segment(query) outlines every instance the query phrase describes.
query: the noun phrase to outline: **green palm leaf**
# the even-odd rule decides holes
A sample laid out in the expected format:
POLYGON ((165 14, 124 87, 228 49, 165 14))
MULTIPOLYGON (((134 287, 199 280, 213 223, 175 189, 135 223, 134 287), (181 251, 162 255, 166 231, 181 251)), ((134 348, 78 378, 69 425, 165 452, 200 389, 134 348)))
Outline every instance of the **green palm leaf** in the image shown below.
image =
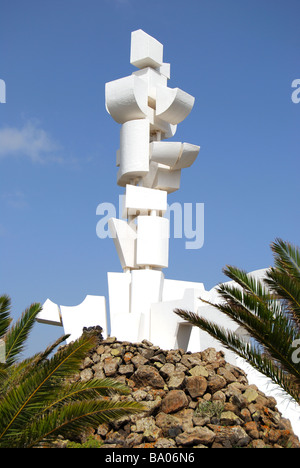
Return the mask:
MULTIPOLYGON (((87 429, 94 428, 101 424, 121 417, 125 415, 140 412, 145 409, 139 402, 113 402, 105 400, 89 400, 87 401, 79 401, 73 402, 65 406, 57 408, 47 414, 43 414, 25 427, 22 436, 22 446, 29 448, 39 446, 39 444, 49 443, 59 435, 61 435, 65 438, 71 438, 81 433, 85 433, 87 429)), ((10 438, 18 437, 18 433, 12 434, 10 438)))
POLYGON ((24 349, 24 345, 35 323, 36 316, 41 310, 40 304, 32 304, 29 308, 25 310, 18 321, 10 329, 6 334, 6 362, 9 366, 14 363, 19 355, 24 349))
POLYGON ((4 296, 0 296, 0 338, 3 338, 8 329, 11 322, 10 311, 11 302, 9 297, 6 295, 2 295, 4 296))

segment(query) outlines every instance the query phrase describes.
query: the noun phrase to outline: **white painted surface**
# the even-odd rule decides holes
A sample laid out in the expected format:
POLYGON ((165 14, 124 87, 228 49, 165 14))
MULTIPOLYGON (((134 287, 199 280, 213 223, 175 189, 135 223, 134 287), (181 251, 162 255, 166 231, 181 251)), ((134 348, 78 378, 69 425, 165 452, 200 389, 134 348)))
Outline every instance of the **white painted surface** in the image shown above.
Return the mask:
POLYGON ((105 296, 97 296, 87 295, 83 302, 76 306, 60 306, 61 311, 62 321, 65 333, 70 335, 66 342, 68 343, 79 338, 82 334, 83 328, 87 327, 100 325, 103 329, 104 336, 107 336, 107 327, 106 304, 105 296))
POLYGON ((49 299, 47 299, 44 304, 43 303, 42 309, 37 316, 36 320, 41 323, 57 326, 63 326, 62 323, 60 309, 58 305, 53 302, 49 299))
POLYGON ((133 31, 131 35, 131 44, 130 59, 130 63, 138 68, 152 67, 155 68, 162 66, 163 62, 163 45, 158 41, 143 31, 144 30, 138 29, 140 30, 133 31))
POLYGON ((143 267, 150 266, 162 268, 168 268, 169 252, 169 219, 156 216, 137 216, 137 247, 136 262, 138 266, 143 267))
POLYGON ((153 210, 160 212, 163 214, 167 211, 167 192, 160 190, 155 190, 138 186, 131 185, 127 184, 126 188, 124 200, 124 204, 123 217, 126 218, 131 215, 135 216, 141 213, 141 211, 147 214, 153 210))

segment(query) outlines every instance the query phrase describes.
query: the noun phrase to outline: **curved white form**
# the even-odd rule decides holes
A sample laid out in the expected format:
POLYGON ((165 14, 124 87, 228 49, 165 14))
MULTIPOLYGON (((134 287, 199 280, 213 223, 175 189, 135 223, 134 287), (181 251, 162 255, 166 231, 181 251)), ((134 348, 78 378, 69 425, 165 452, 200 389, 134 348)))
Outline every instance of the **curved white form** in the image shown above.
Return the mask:
POLYGON ((188 143, 183 143, 182 146, 182 150, 180 156, 177 161, 175 165, 171 169, 176 170, 186 168, 191 166, 195 161, 198 155, 200 150, 200 146, 195 145, 188 143))
POLYGON ((132 75, 127 77, 116 80, 106 83, 105 90, 105 99, 107 111, 116 122, 122 124, 130 120, 139 119, 147 117, 148 109, 148 86, 146 82, 135 75, 132 75))
POLYGON ((150 143, 150 159, 155 162, 169 166, 173 170, 181 169, 189 167, 193 164, 197 157, 199 152, 200 148, 199 146, 187 143, 171 142, 160 142, 155 141, 150 143))
POLYGON ((155 141, 150 143, 150 157, 152 161, 172 167, 175 165, 180 156, 182 152, 182 144, 179 142, 167 142, 155 141))
POLYGON ((156 95, 156 116, 174 125, 178 124, 184 120, 188 116, 192 109, 194 105, 195 99, 194 97, 178 88, 171 89, 171 88, 161 86, 157 86, 156 95))
POLYGON ((139 120, 131 120, 122 125, 120 135, 120 143, 119 164, 120 166, 117 177, 117 184, 124 187, 130 182, 147 174, 149 170, 149 139, 150 125, 148 119, 141 119, 139 120))
POLYGON ((70 334, 69 338, 65 341, 69 343, 79 338, 82 334, 84 327, 96 326, 98 325, 102 327, 104 335, 106 335, 107 331, 106 302, 105 297, 99 296, 87 295, 82 303, 76 306, 61 306, 61 313, 64 329, 66 334, 70 334))

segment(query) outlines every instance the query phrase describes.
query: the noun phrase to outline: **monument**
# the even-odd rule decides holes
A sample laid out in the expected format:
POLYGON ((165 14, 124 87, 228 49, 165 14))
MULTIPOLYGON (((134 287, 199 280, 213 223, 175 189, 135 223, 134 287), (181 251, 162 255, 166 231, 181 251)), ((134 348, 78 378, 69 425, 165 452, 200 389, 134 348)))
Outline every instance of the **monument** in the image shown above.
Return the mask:
MULTIPOLYGON (((175 135, 177 127, 190 113, 194 105, 195 98, 181 89, 168 87, 171 66, 163 61, 163 45, 142 30, 136 30, 131 35, 130 63, 136 68, 130 76, 117 79, 106 84, 105 88, 106 108, 109 114, 120 127, 120 145, 116 153, 117 185, 124 190, 122 219, 113 218, 109 219, 109 226, 119 258, 122 272, 108 272, 108 302, 105 297, 88 295, 81 304, 73 307, 60 306, 47 299, 37 319, 39 322, 63 327, 69 342, 81 336, 83 328, 100 325, 103 329, 103 336, 116 336, 118 340, 137 342, 146 339, 165 349, 182 348, 187 351, 196 352, 211 347, 224 351, 227 361, 246 370, 249 382, 257 384, 261 390, 271 395, 277 389, 269 385, 269 381, 207 334, 185 322, 174 313, 174 309, 186 309, 207 318, 236 333, 244 334, 244 330, 215 308, 201 301, 202 298, 214 304, 221 300, 215 287, 207 291, 202 283, 166 279, 162 270, 168 268, 169 254, 169 220, 164 216, 167 209, 167 196, 180 188, 181 171, 191 166, 197 158, 200 147, 194 144, 183 142, 167 141, 175 135)), ((300 433, 299 420, 299 406, 290 407, 287 416, 294 424, 294 431, 300 433)), ((285 397, 275 395, 280 406, 286 411, 285 397)), ((259 278, 264 277, 265 269, 250 273, 259 278)))
MULTIPOLYGON (((37 319, 41 323, 63 326, 66 334, 70 334, 69 342, 81 336, 83 327, 101 325, 104 336, 111 335, 123 340, 136 342, 146 339, 162 347, 171 349, 178 347, 195 352, 210 346, 221 347, 206 334, 186 323, 172 311, 177 308, 190 310, 211 318, 216 317, 224 326, 238 332, 237 325, 203 302, 201 298, 214 302, 219 299, 215 288, 206 292, 203 283, 167 279, 162 270, 168 268, 169 256, 169 220, 165 217, 168 195, 180 188, 181 171, 190 167, 195 161, 201 149, 198 145, 170 140, 176 133, 177 127, 191 112, 196 98, 179 88, 171 88, 167 85, 170 78, 170 64, 163 61, 163 44, 140 29, 131 33, 130 63, 136 68, 131 75, 108 82, 105 86, 105 96, 106 110, 120 127, 120 145, 116 152, 116 184, 124 189, 122 219, 113 218, 109 219, 109 226, 119 258, 122 272, 108 272, 108 303, 105 297, 88 295, 81 304, 73 307, 60 306, 47 299, 37 319)), ((226 350, 227 359, 235 361, 235 356, 226 350)), ((262 270, 255 274, 264 274, 262 270)))

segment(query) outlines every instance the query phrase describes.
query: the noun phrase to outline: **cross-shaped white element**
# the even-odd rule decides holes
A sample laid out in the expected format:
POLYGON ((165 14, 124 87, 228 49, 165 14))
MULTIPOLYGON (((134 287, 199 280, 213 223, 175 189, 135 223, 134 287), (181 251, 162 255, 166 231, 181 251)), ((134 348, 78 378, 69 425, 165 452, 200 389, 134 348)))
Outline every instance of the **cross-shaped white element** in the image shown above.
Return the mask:
POLYGON ((68 343, 75 340, 81 336, 84 327, 101 326, 103 330, 102 335, 107 337, 107 322, 105 297, 101 296, 97 296, 87 295, 82 303, 73 307, 63 306, 59 306, 49 299, 47 299, 43 305, 41 312, 37 315, 37 322, 63 327, 65 335, 70 335, 66 342, 68 343))

